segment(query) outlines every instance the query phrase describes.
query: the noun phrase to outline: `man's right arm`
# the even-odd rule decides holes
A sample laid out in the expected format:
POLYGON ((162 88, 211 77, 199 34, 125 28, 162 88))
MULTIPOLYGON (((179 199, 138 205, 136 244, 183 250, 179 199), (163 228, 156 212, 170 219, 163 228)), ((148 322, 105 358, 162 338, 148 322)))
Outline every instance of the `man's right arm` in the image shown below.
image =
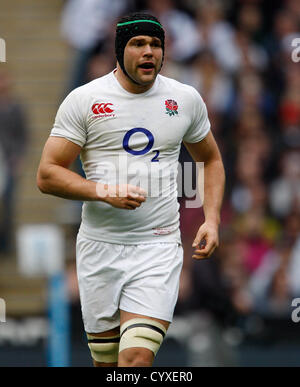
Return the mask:
POLYGON ((143 190, 137 187, 130 186, 126 186, 125 193, 121 191, 121 187, 116 186, 114 190, 115 195, 110 195, 109 186, 86 179, 69 169, 70 165, 75 161, 81 150, 80 146, 64 138, 52 136, 47 141, 44 148, 37 174, 37 185, 42 193, 49 194, 68 199, 83 201, 104 201, 115 207, 125 209, 134 209, 140 206, 145 199, 143 190))
POLYGON ((41 192, 69 199, 84 201, 92 201, 98 200, 96 189, 96 182, 89 181, 69 169, 70 165, 75 161, 81 150, 80 146, 64 138, 58 137, 49 137, 44 148, 37 174, 37 185, 41 192))

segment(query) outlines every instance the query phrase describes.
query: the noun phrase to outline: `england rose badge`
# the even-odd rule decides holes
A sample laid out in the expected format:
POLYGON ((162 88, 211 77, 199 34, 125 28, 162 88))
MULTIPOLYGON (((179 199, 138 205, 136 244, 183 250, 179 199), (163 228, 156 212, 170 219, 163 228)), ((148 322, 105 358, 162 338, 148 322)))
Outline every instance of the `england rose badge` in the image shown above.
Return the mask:
POLYGON ((177 102, 171 99, 169 99, 165 101, 166 110, 166 114, 170 114, 168 115, 170 116, 178 115, 178 106, 177 102))

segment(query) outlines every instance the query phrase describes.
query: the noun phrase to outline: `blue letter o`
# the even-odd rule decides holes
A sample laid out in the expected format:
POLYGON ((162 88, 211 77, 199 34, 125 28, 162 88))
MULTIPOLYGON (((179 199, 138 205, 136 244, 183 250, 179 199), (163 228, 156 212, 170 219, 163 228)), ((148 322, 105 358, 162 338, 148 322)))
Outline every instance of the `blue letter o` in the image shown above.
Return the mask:
POLYGON ((133 128, 126 133, 123 140, 123 148, 129 153, 133 155, 141 155, 145 154, 149 152, 153 146, 154 142, 154 138, 151 132, 148 130, 144 128, 133 128), (130 138, 133 134, 137 133, 140 132, 144 133, 147 137, 149 141, 147 145, 144 149, 140 150, 134 150, 129 147, 129 142, 130 138))

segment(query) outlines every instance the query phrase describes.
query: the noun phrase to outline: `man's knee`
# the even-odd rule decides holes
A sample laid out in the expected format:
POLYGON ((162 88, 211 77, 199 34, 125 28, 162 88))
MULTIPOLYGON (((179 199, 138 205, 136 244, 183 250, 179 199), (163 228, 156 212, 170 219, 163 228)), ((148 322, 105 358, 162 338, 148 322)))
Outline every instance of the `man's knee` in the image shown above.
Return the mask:
POLYGON ((135 318, 125 322, 121 327, 121 334, 119 352, 120 350, 119 361, 119 365, 124 365, 128 362, 127 366, 151 366, 155 356, 157 353, 162 343, 167 330, 162 324, 155 320, 142 318, 135 318))
POLYGON ((135 347, 133 348, 128 348, 122 351, 119 355, 119 359, 118 364, 121 368, 123 366, 134 367, 151 367, 154 360, 154 353, 148 349, 140 347, 135 347))

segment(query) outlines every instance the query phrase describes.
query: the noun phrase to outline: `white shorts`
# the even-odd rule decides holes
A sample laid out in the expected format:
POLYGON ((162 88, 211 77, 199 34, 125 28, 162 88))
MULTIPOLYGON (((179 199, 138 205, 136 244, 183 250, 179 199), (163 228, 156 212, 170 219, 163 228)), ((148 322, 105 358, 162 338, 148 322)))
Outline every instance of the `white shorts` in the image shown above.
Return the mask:
POLYGON ((179 280, 183 259, 183 250, 181 245, 177 243, 156 243, 136 245, 121 245, 91 240, 78 235, 77 240, 77 271, 84 327, 87 333, 98 333, 110 330, 120 325, 120 309, 128 312, 135 313, 172 322, 174 310, 178 298, 179 280))

